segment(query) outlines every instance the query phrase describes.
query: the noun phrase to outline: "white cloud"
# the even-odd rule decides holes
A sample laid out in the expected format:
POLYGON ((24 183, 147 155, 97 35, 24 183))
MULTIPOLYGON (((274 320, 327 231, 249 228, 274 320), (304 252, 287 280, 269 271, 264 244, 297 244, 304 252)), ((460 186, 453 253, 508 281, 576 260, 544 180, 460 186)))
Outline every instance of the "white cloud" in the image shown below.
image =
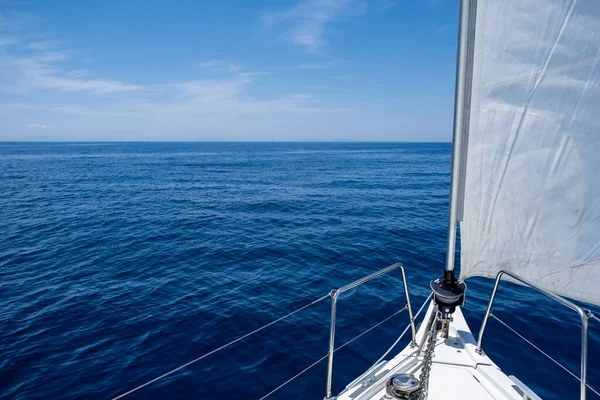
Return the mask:
POLYGON ((17 39, 8 35, 0 35, 0 48, 5 47, 7 47, 16 43, 17 43, 17 39))
POLYGON ((36 78, 39 85, 44 88, 52 88, 67 91, 89 91, 100 94, 126 92, 133 91, 137 91, 142 89, 142 86, 127 84, 120 81, 93 79, 74 79, 66 77, 46 75, 38 75, 36 78))
POLYGON ((293 66, 288 69, 312 70, 316 70, 325 69, 331 68, 339 62, 336 61, 332 61, 334 62, 320 63, 304 63, 293 66))
POLYGON ((34 92, 41 89, 56 89, 62 91, 80 91, 100 94, 137 91, 143 88, 138 85, 129 84, 119 81, 113 80, 79 77, 70 70, 57 66, 56 62, 65 60, 69 58, 62 52, 41 52, 37 54, 24 56, 18 55, 0 54, 0 63, 4 67, 0 73, 0 91, 25 94, 34 92))
POLYGON ((210 60, 199 63, 198 66, 205 69, 218 70, 223 70, 233 72, 241 71, 243 68, 236 64, 235 64, 221 60, 210 60))
POLYGON ((284 113, 329 112, 311 94, 303 93, 286 94, 269 98, 256 98, 248 94, 252 86, 258 84, 261 76, 242 73, 219 79, 202 79, 190 80, 173 83, 147 85, 132 98, 124 97, 113 98, 108 102, 93 105, 51 104, 30 101, 9 103, 0 103, 0 109, 31 110, 41 113, 50 112, 54 115, 75 115, 85 117, 101 117, 133 119, 140 121, 157 121, 163 124, 175 124, 187 121, 191 126, 201 124, 204 117, 217 118, 225 120, 239 116, 271 116, 275 113, 284 113))
POLYGON ((28 44, 27 47, 32 50, 37 50, 41 51, 54 49, 58 46, 58 42, 54 41, 42 40, 44 41, 33 41, 28 44))
POLYGON ((18 16, 11 19, 0 15, 0 66, 0 92, 24 95, 33 93, 42 89, 52 89, 69 92, 85 92, 101 94, 138 91, 142 89, 140 85, 128 84, 117 80, 103 79, 81 76, 65 66, 64 62, 70 58, 67 52, 59 47, 59 42, 47 40, 31 40, 32 37, 40 37, 39 33, 28 32, 28 21, 36 19, 30 16, 18 16))
POLYGON ((190 117, 208 115, 217 115, 225 118, 229 116, 249 115, 258 116, 279 112, 293 113, 300 112, 312 112, 327 111, 322 107, 316 107, 314 96, 304 93, 296 93, 267 98, 259 98, 249 95, 250 89, 260 83, 260 75, 235 74, 227 78, 219 79, 202 79, 185 81, 171 84, 157 85, 149 90, 157 91, 170 99, 166 101, 159 101, 154 98, 143 101, 137 100, 130 103, 126 109, 139 114, 149 114, 159 118, 163 117, 167 119, 175 117, 187 119, 190 117))
POLYGON ((277 12, 263 13, 262 18, 263 25, 267 29, 276 29, 283 26, 285 37, 295 44, 302 46, 309 52, 318 52, 325 44, 325 36, 327 25, 339 20, 362 14, 367 10, 367 2, 364 0, 302 0, 295 6, 289 9, 277 12))
POLYGON ((32 129, 30 128, 39 129, 47 129, 52 127, 52 125, 41 124, 35 123, 29 123, 31 124, 27 124, 26 127, 32 129))
MULTIPOLYGON (((42 137, 46 140, 195 140, 206 137, 236 140, 295 140, 307 137, 321 137, 326 140, 342 132, 344 136, 360 139, 367 132, 382 132, 380 138, 395 138, 403 115, 356 108, 351 95, 340 97, 331 92, 328 86, 317 87, 308 82, 292 80, 306 71, 331 69, 341 61, 308 62, 285 66, 266 66, 262 72, 228 61, 214 59, 198 63, 194 72, 175 82, 155 74, 154 81, 134 82, 138 77, 100 77, 93 72, 93 65, 87 63, 88 70, 82 72, 77 52, 67 48, 66 41, 55 42, 33 41, 47 36, 35 30, 17 29, 10 31, 0 16, 0 38, 6 39, 0 50, 0 117, 3 140, 27 140, 42 137)), ((366 2, 357 0, 306 0, 289 10, 271 15, 272 29, 282 29, 290 35, 297 34, 295 42, 310 51, 324 47, 328 24, 365 12, 366 2)), ((333 69, 329 75, 340 74, 333 69)))

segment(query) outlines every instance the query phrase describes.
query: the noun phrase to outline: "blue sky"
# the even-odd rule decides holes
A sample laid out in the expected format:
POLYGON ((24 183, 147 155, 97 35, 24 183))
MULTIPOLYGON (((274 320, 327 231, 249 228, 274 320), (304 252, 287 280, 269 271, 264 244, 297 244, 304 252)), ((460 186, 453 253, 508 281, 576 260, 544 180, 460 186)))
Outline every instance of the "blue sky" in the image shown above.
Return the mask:
POLYGON ((428 0, 307 0, 117 1, 113 0, 45 1, 0 0, 0 140, 272 140, 447 141, 451 140, 458 1, 428 0))

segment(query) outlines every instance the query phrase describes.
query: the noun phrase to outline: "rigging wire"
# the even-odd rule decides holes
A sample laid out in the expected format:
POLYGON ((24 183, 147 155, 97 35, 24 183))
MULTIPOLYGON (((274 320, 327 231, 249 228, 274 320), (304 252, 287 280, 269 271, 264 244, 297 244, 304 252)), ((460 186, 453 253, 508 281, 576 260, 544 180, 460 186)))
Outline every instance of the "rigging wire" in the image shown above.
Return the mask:
POLYGON ((328 356, 328 354, 325 354, 325 355, 303 370, 277 387, 259 399, 259 400, 263 400, 265 399, 279 390, 306 372, 311 369, 322 361, 326 359, 328 356))
MULTIPOLYGON (((263 400, 276 392, 306 372, 314 367, 322 361, 327 358, 329 354, 325 354, 325 355, 303 370, 274 389, 259 399, 259 400, 263 400)), ((344 347, 356 340, 360 337, 397 315, 401 312, 407 309, 406 305, 405 307, 401 309, 364 332, 338 347, 334 349, 334 353, 344 347)), ((410 327, 410 322, 398 338, 379 360, 364 373, 357 380, 363 376, 368 374, 372 368, 382 360, 393 349, 406 333, 410 327)), ((413 318, 415 321, 430 299, 432 295, 431 293, 423 303, 413 318)))
MULTIPOLYGON (((409 324, 397 339, 383 355, 375 362, 373 366, 374 366, 383 360, 399 342, 408 330, 410 326, 410 324, 409 324)), ((423 303, 420 308, 414 316, 413 319, 414 321, 417 318, 424 308, 426 304, 428 304, 433 294, 433 292, 429 294, 429 295, 423 303)))
POLYGON ((112 400, 117 400, 125 397, 149 385, 162 379, 207 357, 232 345, 267 328, 268 327, 289 317, 307 308, 324 300, 330 296, 327 294, 298 309, 279 318, 236 339, 186 363, 161 375, 124 393, 113 398, 112 400))
MULTIPOLYGON (((267 324, 233 340, 201 356, 163 374, 149 381, 113 398, 112 400, 122 399, 130 394, 135 392, 193 364, 238 342, 263 330, 270 326, 287 318, 303 310, 324 300, 331 296, 327 294, 267 324)), ((530 341, 494 314, 490 313, 489 315, 545 356, 580 382, 581 378, 530 341)), ((270 396, 308 371, 327 358, 329 354, 325 355, 259 399, 263 400, 270 396)), ((335 352, 345 347, 407 309, 407 306, 404 307, 343 344, 334 349, 335 352)), ((390 347, 362 376, 368 374, 371 369, 385 358, 404 336, 410 327, 410 323, 390 347)), ((414 320, 418 317, 431 297, 430 293, 415 315, 414 320)), ((586 386, 594 393, 600 397, 600 393, 594 388, 586 382, 586 386)), ((600 321, 600 319, 592 314, 589 317, 600 321)))
MULTIPOLYGON (((576 379, 581 382, 581 378, 574 373, 566 367, 561 364, 556 360, 541 349, 523 336, 494 314, 490 313, 489 315, 515 334, 530 345, 537 350, 564 370, 576 379)), ((585 385, 593 392, 600 397, 600 393, 586 382, 585 385)))
MULTIPOLYGON (((407 309, 407 306, 404 307, 368 329, 345 343, 334 349, 334 353, 339 350, 353 342, 367 333, 371 331, 407 309)), ((273 390, 264 396, 258 400, 263 400, 277 391, 310 369, 315 366, 329 356, 329 354, 326 354, 318 360, 302 371, 273 390)))

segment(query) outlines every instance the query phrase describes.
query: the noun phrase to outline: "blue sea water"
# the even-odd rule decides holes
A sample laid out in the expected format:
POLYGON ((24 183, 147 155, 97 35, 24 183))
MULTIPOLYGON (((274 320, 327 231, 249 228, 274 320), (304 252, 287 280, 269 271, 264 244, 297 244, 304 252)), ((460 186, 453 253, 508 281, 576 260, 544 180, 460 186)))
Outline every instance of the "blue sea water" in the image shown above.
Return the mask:
MULTIPOLYGON (((414 309, 427 297, 429 281, 440 275, 444 264, 451 153, 450 144, 194 143, 2 143, 0 151, 0 397, 22 399, 107 399, 133 388, 261 326, 353 280, 399 261, 405 265, 414 309)), ((129 398, 260 398, 327 353, 329 301, 324 301, 159 381, 132 394, 129 398)), ((506 283, 498 296, 495 313, 577 374, 579 369, 580 333, 576 317, 531 290, 506 283)), ((514 374, 545 399, 578 399, 578 382, 491 319, 483 348, 507 374, 514 374)), ((403 307, 403 291, 398 274, 391 274, 353 290, 340 299, 336 340, 342 344, 403 307)), ((404 312, 334 354, 334 389, 336 393, 379 358, 408 323, 404 312)), ((322 399, 325 389, 327 363, 323 362, 274 394, 271 398, 322 399)), ((465 314, 474 332, 478 331, 492 283, 485 279, 472 279, 469 285, 465 314)), ((591 322, 590 384, 600 387, 599 355, 600 326, 591 322)))

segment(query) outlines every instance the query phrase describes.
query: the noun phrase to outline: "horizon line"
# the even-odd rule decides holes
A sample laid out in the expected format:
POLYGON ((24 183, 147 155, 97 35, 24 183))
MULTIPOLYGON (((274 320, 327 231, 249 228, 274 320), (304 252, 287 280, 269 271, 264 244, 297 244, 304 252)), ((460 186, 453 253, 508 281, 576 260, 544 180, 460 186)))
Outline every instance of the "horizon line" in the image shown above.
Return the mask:
POLYGON ((438 144, 442 143, 451 145, 452 141, 373 141, 351 140, 326 140, 322 141, 312 140, 296 140, 282 141, 260 140, 0 140, 0 143, 54 143, 58 144, 65 143, 143 143, 273 143, 317 143, 340 144, 340 143, 349 144, 354 143, 359 144, 363 143, 365 144, 380 143, 384 144, 399 143, 427 143, 438 144))

